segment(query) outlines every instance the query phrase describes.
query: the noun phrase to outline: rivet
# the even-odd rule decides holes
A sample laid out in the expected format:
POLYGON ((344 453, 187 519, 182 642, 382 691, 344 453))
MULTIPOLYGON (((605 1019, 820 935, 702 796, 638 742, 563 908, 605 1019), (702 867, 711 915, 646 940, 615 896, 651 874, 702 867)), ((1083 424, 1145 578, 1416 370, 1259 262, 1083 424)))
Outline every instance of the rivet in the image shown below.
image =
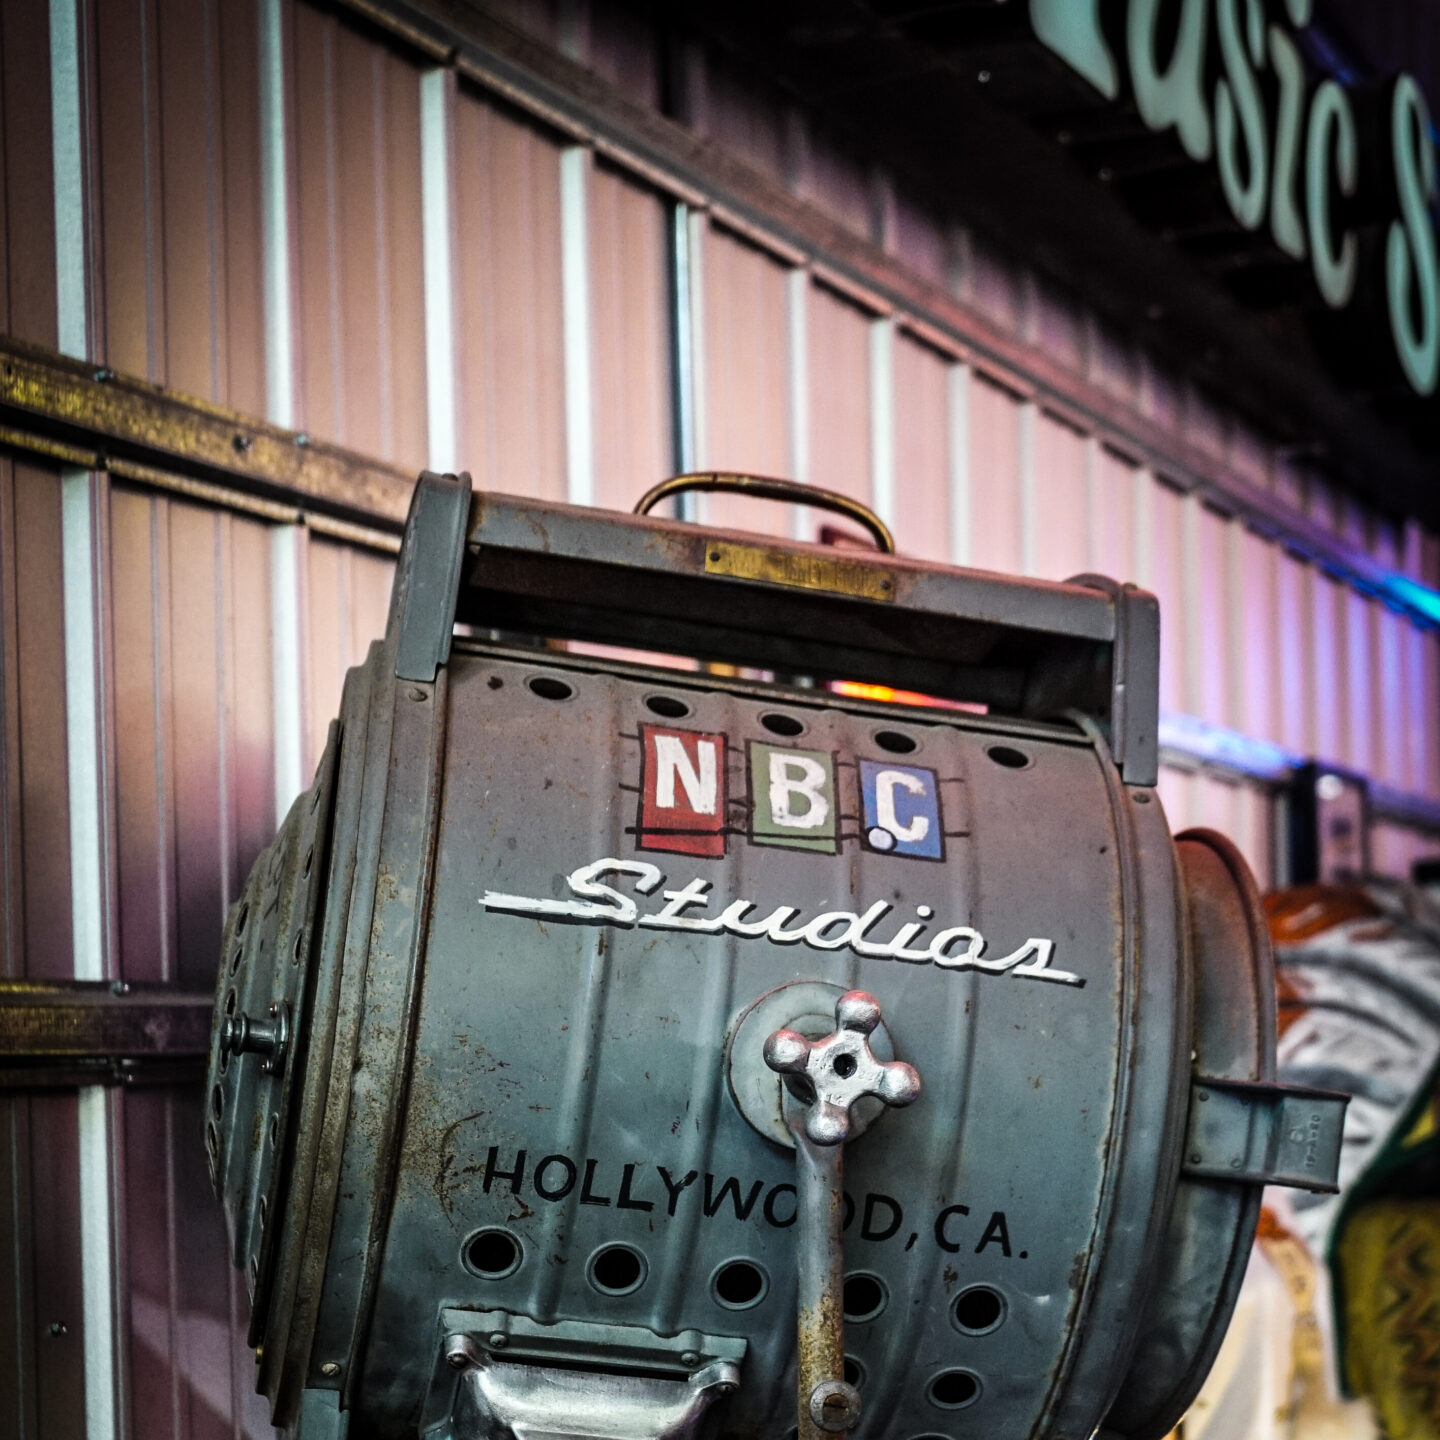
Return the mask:
POLYGON ((1241 1166, 1241 1162, 1239 1158, 1231 1159, 1230 1168, 1238 1170, 1241 1166))
POLYGON ((1201 1154, 1197 1152, 1198 1153, 1192 1153, 1190 1157, 1190 1163, 1195 1164, 1199 1164, 1202 1158, 1201 1154))
POLYGON ((991 73, 987 70, 980 70, 977 75, 977 81, 981 84, 988 84, 991 78, 991 73))
POLYGON ((1202 1092, 1198 1092, 1198 1100, 1203 1103, 1208 1101, 1210 1097, 1208 1092, 1200 1091, 1202 1092))
POLYGON ((493 1332, 488 1339, 488 1343, 492 1349, 504 1349, 508 1344, 508 1335, 503 1332, 493 1332))
POLYGON ((320 1366, 320 1373, 327 1378, 334 1378, 339 1376, 341 1372, 341 1368, 339 1364, 335 1362, 326 1362, 320 1366))

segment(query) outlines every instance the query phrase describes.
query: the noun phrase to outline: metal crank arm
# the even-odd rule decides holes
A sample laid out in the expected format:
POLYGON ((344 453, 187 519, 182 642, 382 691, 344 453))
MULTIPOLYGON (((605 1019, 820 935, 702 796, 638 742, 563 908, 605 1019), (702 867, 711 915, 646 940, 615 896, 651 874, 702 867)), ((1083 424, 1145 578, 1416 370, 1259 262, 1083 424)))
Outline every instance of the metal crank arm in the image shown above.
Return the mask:
POLYGON ((844 1380, 843 1259, 843 1147, 851 1127, 851 1107, 861 1098, 872 1095, 892 1107, 908 1106, 920 1095, 921 1081, 917 1071, 906 1062, 878 1060, 867 1040, 881 1020, 881 1004, 867 992, 854 990, 841 995, 835 1004, 836 1031, 814 1042, 788 1028, 775 1031, 764 1043, 765 1062, 782 1076, 787 1092, 786 1119, 795 1139, 797 1163, 798 1323, 797 1346, 799 1440, 821 1440, 822 1434, 850 1431, 859 1420, 861 1403, 857 1390, 844 1380))

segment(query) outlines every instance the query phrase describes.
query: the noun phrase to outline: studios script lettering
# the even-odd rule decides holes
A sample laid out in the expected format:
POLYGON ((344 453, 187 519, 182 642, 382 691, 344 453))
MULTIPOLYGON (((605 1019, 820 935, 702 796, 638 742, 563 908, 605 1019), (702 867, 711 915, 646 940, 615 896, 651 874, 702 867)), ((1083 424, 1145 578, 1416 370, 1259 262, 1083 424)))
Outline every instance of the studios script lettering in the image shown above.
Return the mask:
POLYGON ((877 938, 895 907, 880 899, 862 911, 832 910, 804 921, 799 906, 779 905, 760 918, 755 902, 743 898, 724 903, 718 914, 711 914, 711 881, 697 877, 678 889, 659 890, 667 878, 653 863, 608 857, 580 866, 566 877, 572 899, 549 899, 487 890, 479 900, 484 909, 545 920, 759 939, 775 945, 802 945, 817 951, 849 950, 865 959, 932 965, 951 972, 971 970, 1072 986, 1083 986, 1083 977, 1051 965, 1056 944, 1049 938, 1032 937, 1008 954, 986 959, 987 941, 980 932, 969 926, 933 927, 934 909, 927 905, 916 906, 917 919, 903 923, 887 938, 877 938), (643 914, 635 898, 601 879, 607 876, 629 876, 634 893, 646 898, 659 891, 665 905, 643 914))

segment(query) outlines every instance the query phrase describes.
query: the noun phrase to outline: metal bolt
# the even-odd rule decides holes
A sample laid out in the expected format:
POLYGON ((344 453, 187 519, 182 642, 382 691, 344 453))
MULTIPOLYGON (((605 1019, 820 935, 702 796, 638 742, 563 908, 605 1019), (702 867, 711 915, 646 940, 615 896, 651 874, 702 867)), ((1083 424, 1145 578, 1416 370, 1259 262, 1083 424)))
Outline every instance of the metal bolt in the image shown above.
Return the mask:
POLYGON ((57 1338, 65 1336, 68 1332, 68 1326, 62 1321, 57 1320, 51 1322, 49 1328, 51 1336, 57 1338))
POLYGON ((449 1353, 447 1357, 447 1362, 450 1367, 458 1370, 466 1368, 468 1362, 466 1356, 463 1351, 457 1349, 449 1353))
POLYGON ((320 1366, 320 1373, 327 1378, 335 1378, 339 1376, 341 1372, 341 1366, 335 1362, 326 1362, 320 1366))
POLYGON ((503 1332, 494 1332, 488 1338, 488 1343, 492 1349, 504 1349, 508 1344, 508 1335, 503 1332))
POLYGON ((686 1351, 681 1354, 680 1359, 681 1363, 686 1366, 692 1368, 699 1365, 701 1358, 697 1352, 691 1351, 686 1351))

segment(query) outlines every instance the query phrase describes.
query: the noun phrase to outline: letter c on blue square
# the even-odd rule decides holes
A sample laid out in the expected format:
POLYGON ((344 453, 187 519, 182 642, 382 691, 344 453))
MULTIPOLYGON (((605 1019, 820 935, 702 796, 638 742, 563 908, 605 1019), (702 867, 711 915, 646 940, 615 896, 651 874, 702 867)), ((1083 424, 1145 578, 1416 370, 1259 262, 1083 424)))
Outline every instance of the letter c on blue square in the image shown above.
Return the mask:
POLYGON ((943 860, 943 830, 936 773, 928 768, 859 760, 863 811, 862 842, 871 851, 935 860, 943 860))

